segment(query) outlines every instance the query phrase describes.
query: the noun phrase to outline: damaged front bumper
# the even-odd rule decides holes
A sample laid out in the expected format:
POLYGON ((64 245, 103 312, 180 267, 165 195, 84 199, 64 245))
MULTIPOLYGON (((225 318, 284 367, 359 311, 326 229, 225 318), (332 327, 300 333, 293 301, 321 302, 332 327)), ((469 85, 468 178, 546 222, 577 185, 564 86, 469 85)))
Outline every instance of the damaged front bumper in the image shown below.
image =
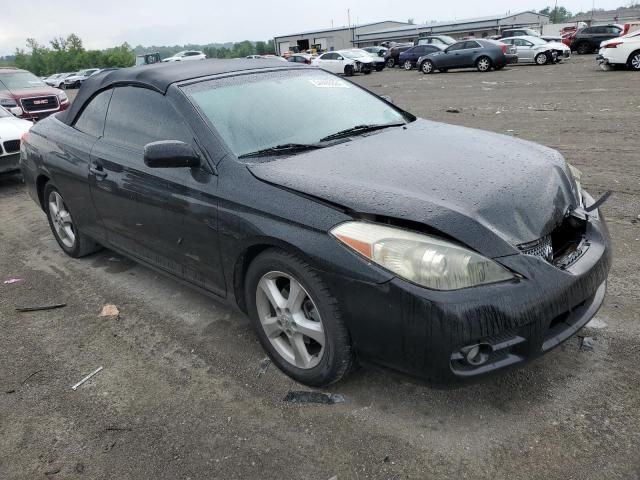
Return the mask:
MULTIPOLYGON (((453 383, 467 381, 510 366, 521 365, 549 351, 573 335, 593 317, 603 302, 611 259, 608 232, 602 217, 595 210, 586 223, 584 236, 589 245, 575 260, 561 267, 540 257, 522 254, 498 258, 501 263, 523 277, 517 280, 453 291, 436 291, 426 289, 397 278, 378 286, 337 277, 327 279, 333 287, 344 312, 356 351, 361 358, 422 378, 433 383, 453 383)), ((586 195, 588 205, 594 201, 586 195)))

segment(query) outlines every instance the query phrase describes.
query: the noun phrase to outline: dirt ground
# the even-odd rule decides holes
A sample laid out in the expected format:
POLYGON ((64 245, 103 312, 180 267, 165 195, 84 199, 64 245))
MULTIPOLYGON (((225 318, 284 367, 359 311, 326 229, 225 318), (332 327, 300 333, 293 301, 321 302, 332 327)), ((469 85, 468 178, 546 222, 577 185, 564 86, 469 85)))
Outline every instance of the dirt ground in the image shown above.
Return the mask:
POLYGON ((429 75, 395 69, 354 79, 378 93, 392 95, 398 105, 427 118, 514 135, 557 148, 583 172, 583 185, 596 197, 611 188, 615 195, 604 206, 614 245, 614 261, 606 301, 593 324, 579 334, 592 338, 591 350, 577 337, 529 366, 462 389, 436 389, 387 370, 366 366, 327 390, 344 396, 346 402, 333 405, 293 405, 282 400, 290 389, 305 389, 262 361, 266 357, 246 319, 226 307, 107 250, 79 261, 65 256, 54 241, 45 219, 16 177, 0 179, 0 479, 74 478, 101 479, 341 479, 618 479, 640 478, 640 304, 640 160, 638 153, 640 101, 637 72, 600 72, 592 56, 573 58, 568 64, 541 67, 519 66, 485 74, 469 71, 429 75), (18 313, 15 307, 64 302, 66 307, 51 311, 18 313), (75 391, 70 386, 101 365, 105 369, 75 391), (104 304, 118 305, 119 318, 99 317, 104 304), (15 277, 24 280, 10 285, 2 282, 15 277))

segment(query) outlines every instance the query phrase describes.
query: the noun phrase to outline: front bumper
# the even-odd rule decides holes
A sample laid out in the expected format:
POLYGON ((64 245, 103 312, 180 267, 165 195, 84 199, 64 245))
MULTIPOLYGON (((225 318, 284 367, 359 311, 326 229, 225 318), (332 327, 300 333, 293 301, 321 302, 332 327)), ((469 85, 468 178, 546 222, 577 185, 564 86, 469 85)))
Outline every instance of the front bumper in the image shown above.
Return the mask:
POLYGON ((523 275, 523 279, 448 292, 429 290, 397 278, 385 283, 376 285, 346 279, 324 272, 344 312, 357 354, 363 359, 395 369, 434 383, 449 384, 473 380, 510 366, 522 365, 546 353, 573 335, 591 319, 603 302, 610 263, 609 233, 601 217, 588 221, 586 232, 589 248, 576 262, 563 270, 538 257, 520 254, 497 259, 506 266, 523 275), (482 365, 476 366, 465 361, 465 352, 471 346, 479 346, 488 357, 482 365))

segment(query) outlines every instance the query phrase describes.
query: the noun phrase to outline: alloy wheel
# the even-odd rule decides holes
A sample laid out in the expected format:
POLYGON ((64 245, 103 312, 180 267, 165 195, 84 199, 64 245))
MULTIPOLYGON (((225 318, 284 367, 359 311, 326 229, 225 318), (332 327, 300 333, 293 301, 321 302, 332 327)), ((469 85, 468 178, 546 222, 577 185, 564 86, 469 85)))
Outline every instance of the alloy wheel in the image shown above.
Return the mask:
POLYGON ((422 69, 423 73, 428 74, 432 73, 433 69, 433 64, 429 61, 425 61, 422 65, 422 69))
POLYGON ((55 230, 61 242, 68 248, 73 248, 76 240, 76 235, 75 230, 71 216, 60 194, 56 191, 52 191, 49 196, 48 201, 48 208, 50 217, 55 230))
POLYGON ((279 271, 271 271, 262 276, 257 286, 256 297, 256 307, 261 326, 265 334, 273 347, 282 358, 295 367, 302 369, 312 369, 322 360, 324 354, 326 341, 324 328, 319 311, 310 295, 298 281, 290 275, 279 271))
POLYGON ((489 59, 485 58, 481 58, 478 62, 477 67, 479 71, 485 72, 489 70, 491 65, 489 59))
POLYGON ((404 69, 406 70, 410 70, 412 69, 412 65, 410 61, 408 61, 408 60, 404 62, 404 69))
POLYGON ((637 52, 631 59, 629 63, 630 63, 631 68, 635 70, 640 70, 640 52, 637 52))
POLYGON ((548 62, 548 58, 546 54, 544 53, 540 53, 535 57, 535 61, 537 65, 543 65, 547 63, 548 62))

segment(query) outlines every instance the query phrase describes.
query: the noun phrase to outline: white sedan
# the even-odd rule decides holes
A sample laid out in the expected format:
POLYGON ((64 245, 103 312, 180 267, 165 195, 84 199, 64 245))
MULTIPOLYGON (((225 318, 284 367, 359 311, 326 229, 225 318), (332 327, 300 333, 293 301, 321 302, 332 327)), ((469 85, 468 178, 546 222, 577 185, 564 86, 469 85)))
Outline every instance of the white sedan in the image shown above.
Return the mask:
POLYGON ((205 54, 201 51, 182 51, 177 53, 170 57, 166 58, 161 61, 166 62, 173 62, 184 61, 199 60, 203 60, 207 58, 205 54))
MULTIPOLYGON (((17 118, 5 108, 0 106, 0 174, 16 171, 19 169, 20 149, 20 144, 22 136, 30 129, 33 124, 29 121, 17 118)), ((19 109, 19 106, 14 108, 19 109)))
POLYGON ((560 42, 552 41, 548 42, 539 37, 528 36, 513 37, 503 38, 498 41, 512 45, 516 48, 516 52, 518 56, 518 63, 534 63, 538 65, 544 65, 548 63, 570 59, 571 52, 570 48, 560 42))
POLYGON ((361 54, 347 50, 338 50, 324 53, 312 61, 312 65, 317 66, 332 73, 350 75, 361 72, 367 74, 371 73, 373 69, 373 62, 371 57, 366 57, 361 54))
POLYGON ((632 70, 640 71, 640 29, 622 37, 618 37, 601 42, 600 49, 597 58, 603 70, 609 70, 616 66, 626 66, 632 70))

